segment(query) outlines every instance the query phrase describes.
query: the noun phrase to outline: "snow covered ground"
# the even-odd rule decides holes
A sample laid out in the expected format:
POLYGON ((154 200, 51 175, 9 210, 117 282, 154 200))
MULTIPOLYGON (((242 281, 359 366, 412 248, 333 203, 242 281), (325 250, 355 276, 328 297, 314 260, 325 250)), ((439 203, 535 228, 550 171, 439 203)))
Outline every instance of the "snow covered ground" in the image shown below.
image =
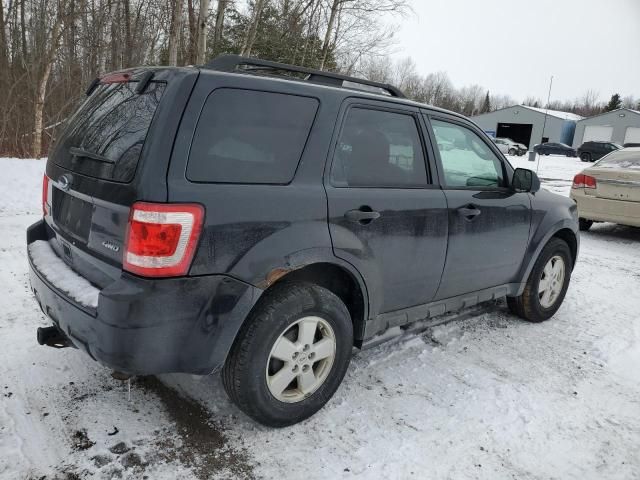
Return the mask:
MULTIPOLYGON (((197 478, 337 478, 640 479, 640 230, 601 223, 582 236, 581 253, 566 300, 554 319, 536 326, 512 317, 501 304, 489 312, 421 330, 355 356, 341 389, 320 413, 300 425, 280 430, 265 429, 244 417, 226 398, 218 378, 176 375, 132 380, 131 387, 112 379, 107 371, 74 349, 57 350, 36 345, 35 329, 48 323, 29 294, 24 229, 40 217, 40 187, 44 161, 0 159, 4 185, 0 192, 0 340, 0 479, 146 478, 150 479, 197 478)), ((568 195, 572 176, 585 165, 565 157, 543 157, 538 171, 546 188, 568 195)), ((537 167, 521 156, 511 159, 515 166, 537 167)))

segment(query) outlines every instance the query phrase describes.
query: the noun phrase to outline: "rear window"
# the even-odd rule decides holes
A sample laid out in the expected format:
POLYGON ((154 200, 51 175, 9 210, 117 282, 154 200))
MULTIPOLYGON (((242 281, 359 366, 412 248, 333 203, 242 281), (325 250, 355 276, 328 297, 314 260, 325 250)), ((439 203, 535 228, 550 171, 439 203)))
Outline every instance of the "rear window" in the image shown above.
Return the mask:
POLYGON ((620 169, 625 169, 640 170, 640 153, 621 150, 623 151, 616 151, 606 156, 594 165, 599 168, 620 169))
POLYGON ((53 161, 60 166, 85 175, 108 180, 127 182, 133 178, 149 128, 165 88, 165 83, 150 82, 143 94, 137 94, 135 90, 137 82, 100 85, 72 117, 59 138, 52 156, 53 161))
POLYGON ((194 135, 187 167, 187 178, 193 182, 286 184, 292 180, 304 148, 318 108, 318 100, 311 98, 283 94, 223 88, 215 91, 207 98, 194 135))

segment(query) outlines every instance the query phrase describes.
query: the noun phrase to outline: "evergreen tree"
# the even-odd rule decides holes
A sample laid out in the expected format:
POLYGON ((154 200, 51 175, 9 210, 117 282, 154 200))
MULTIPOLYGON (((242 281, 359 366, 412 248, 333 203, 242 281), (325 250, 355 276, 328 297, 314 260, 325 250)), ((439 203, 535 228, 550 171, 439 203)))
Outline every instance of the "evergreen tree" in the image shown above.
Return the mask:
POLYGON ((487 91, 483 104, 481 108, 480 113, 487 113, 491 111, 491 104, 489 91, 487 91))
POLYGON ((616 93, 612 95, 610 100, 606 107, 605 106, 605 111, 607 112, 615 110, 621 107, 622 103, 620 96, 618 93, 616 93))

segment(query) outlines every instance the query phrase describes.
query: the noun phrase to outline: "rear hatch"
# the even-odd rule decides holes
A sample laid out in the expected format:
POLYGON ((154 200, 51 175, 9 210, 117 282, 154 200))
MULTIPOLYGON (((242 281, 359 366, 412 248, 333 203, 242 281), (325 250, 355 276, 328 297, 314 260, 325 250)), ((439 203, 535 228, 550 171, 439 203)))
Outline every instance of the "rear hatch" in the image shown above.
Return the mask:
POLYGON ((590 194, 604 199, 636 202, 640 202, 640 149, 625 149, 613 153, 605 157, 593 167, 585 170, 585 174, 592 176, 596 179, 596 188, 590 194))
POLYGON ((167 200, 166 175, 173 141, 181 115, 197 76, 196 69, 136 69, 106 75, 88 89, 88 97, 66 124, 57 139, 48 161, 46 173, 48 180, 45 214, 50 243, 59 256, 74 270, 99 288, 103 288, 121 275, 124 243, 131 204, 138 200, 163 202, 167 200))

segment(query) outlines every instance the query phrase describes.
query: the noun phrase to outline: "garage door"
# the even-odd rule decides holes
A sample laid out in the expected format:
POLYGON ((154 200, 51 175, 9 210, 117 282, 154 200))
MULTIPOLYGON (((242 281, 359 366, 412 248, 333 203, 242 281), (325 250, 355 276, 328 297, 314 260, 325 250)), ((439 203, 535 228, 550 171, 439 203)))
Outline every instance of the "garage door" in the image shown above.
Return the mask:
POLYGON ((640 127, 628 127, 626 131, 625 136, 624 143, 640 143, 640 127))
POLYGON ((610 141, 612 137, 613 127, 609 126, 590 125, 585 127, 583 142, 592 141, 610 141))

